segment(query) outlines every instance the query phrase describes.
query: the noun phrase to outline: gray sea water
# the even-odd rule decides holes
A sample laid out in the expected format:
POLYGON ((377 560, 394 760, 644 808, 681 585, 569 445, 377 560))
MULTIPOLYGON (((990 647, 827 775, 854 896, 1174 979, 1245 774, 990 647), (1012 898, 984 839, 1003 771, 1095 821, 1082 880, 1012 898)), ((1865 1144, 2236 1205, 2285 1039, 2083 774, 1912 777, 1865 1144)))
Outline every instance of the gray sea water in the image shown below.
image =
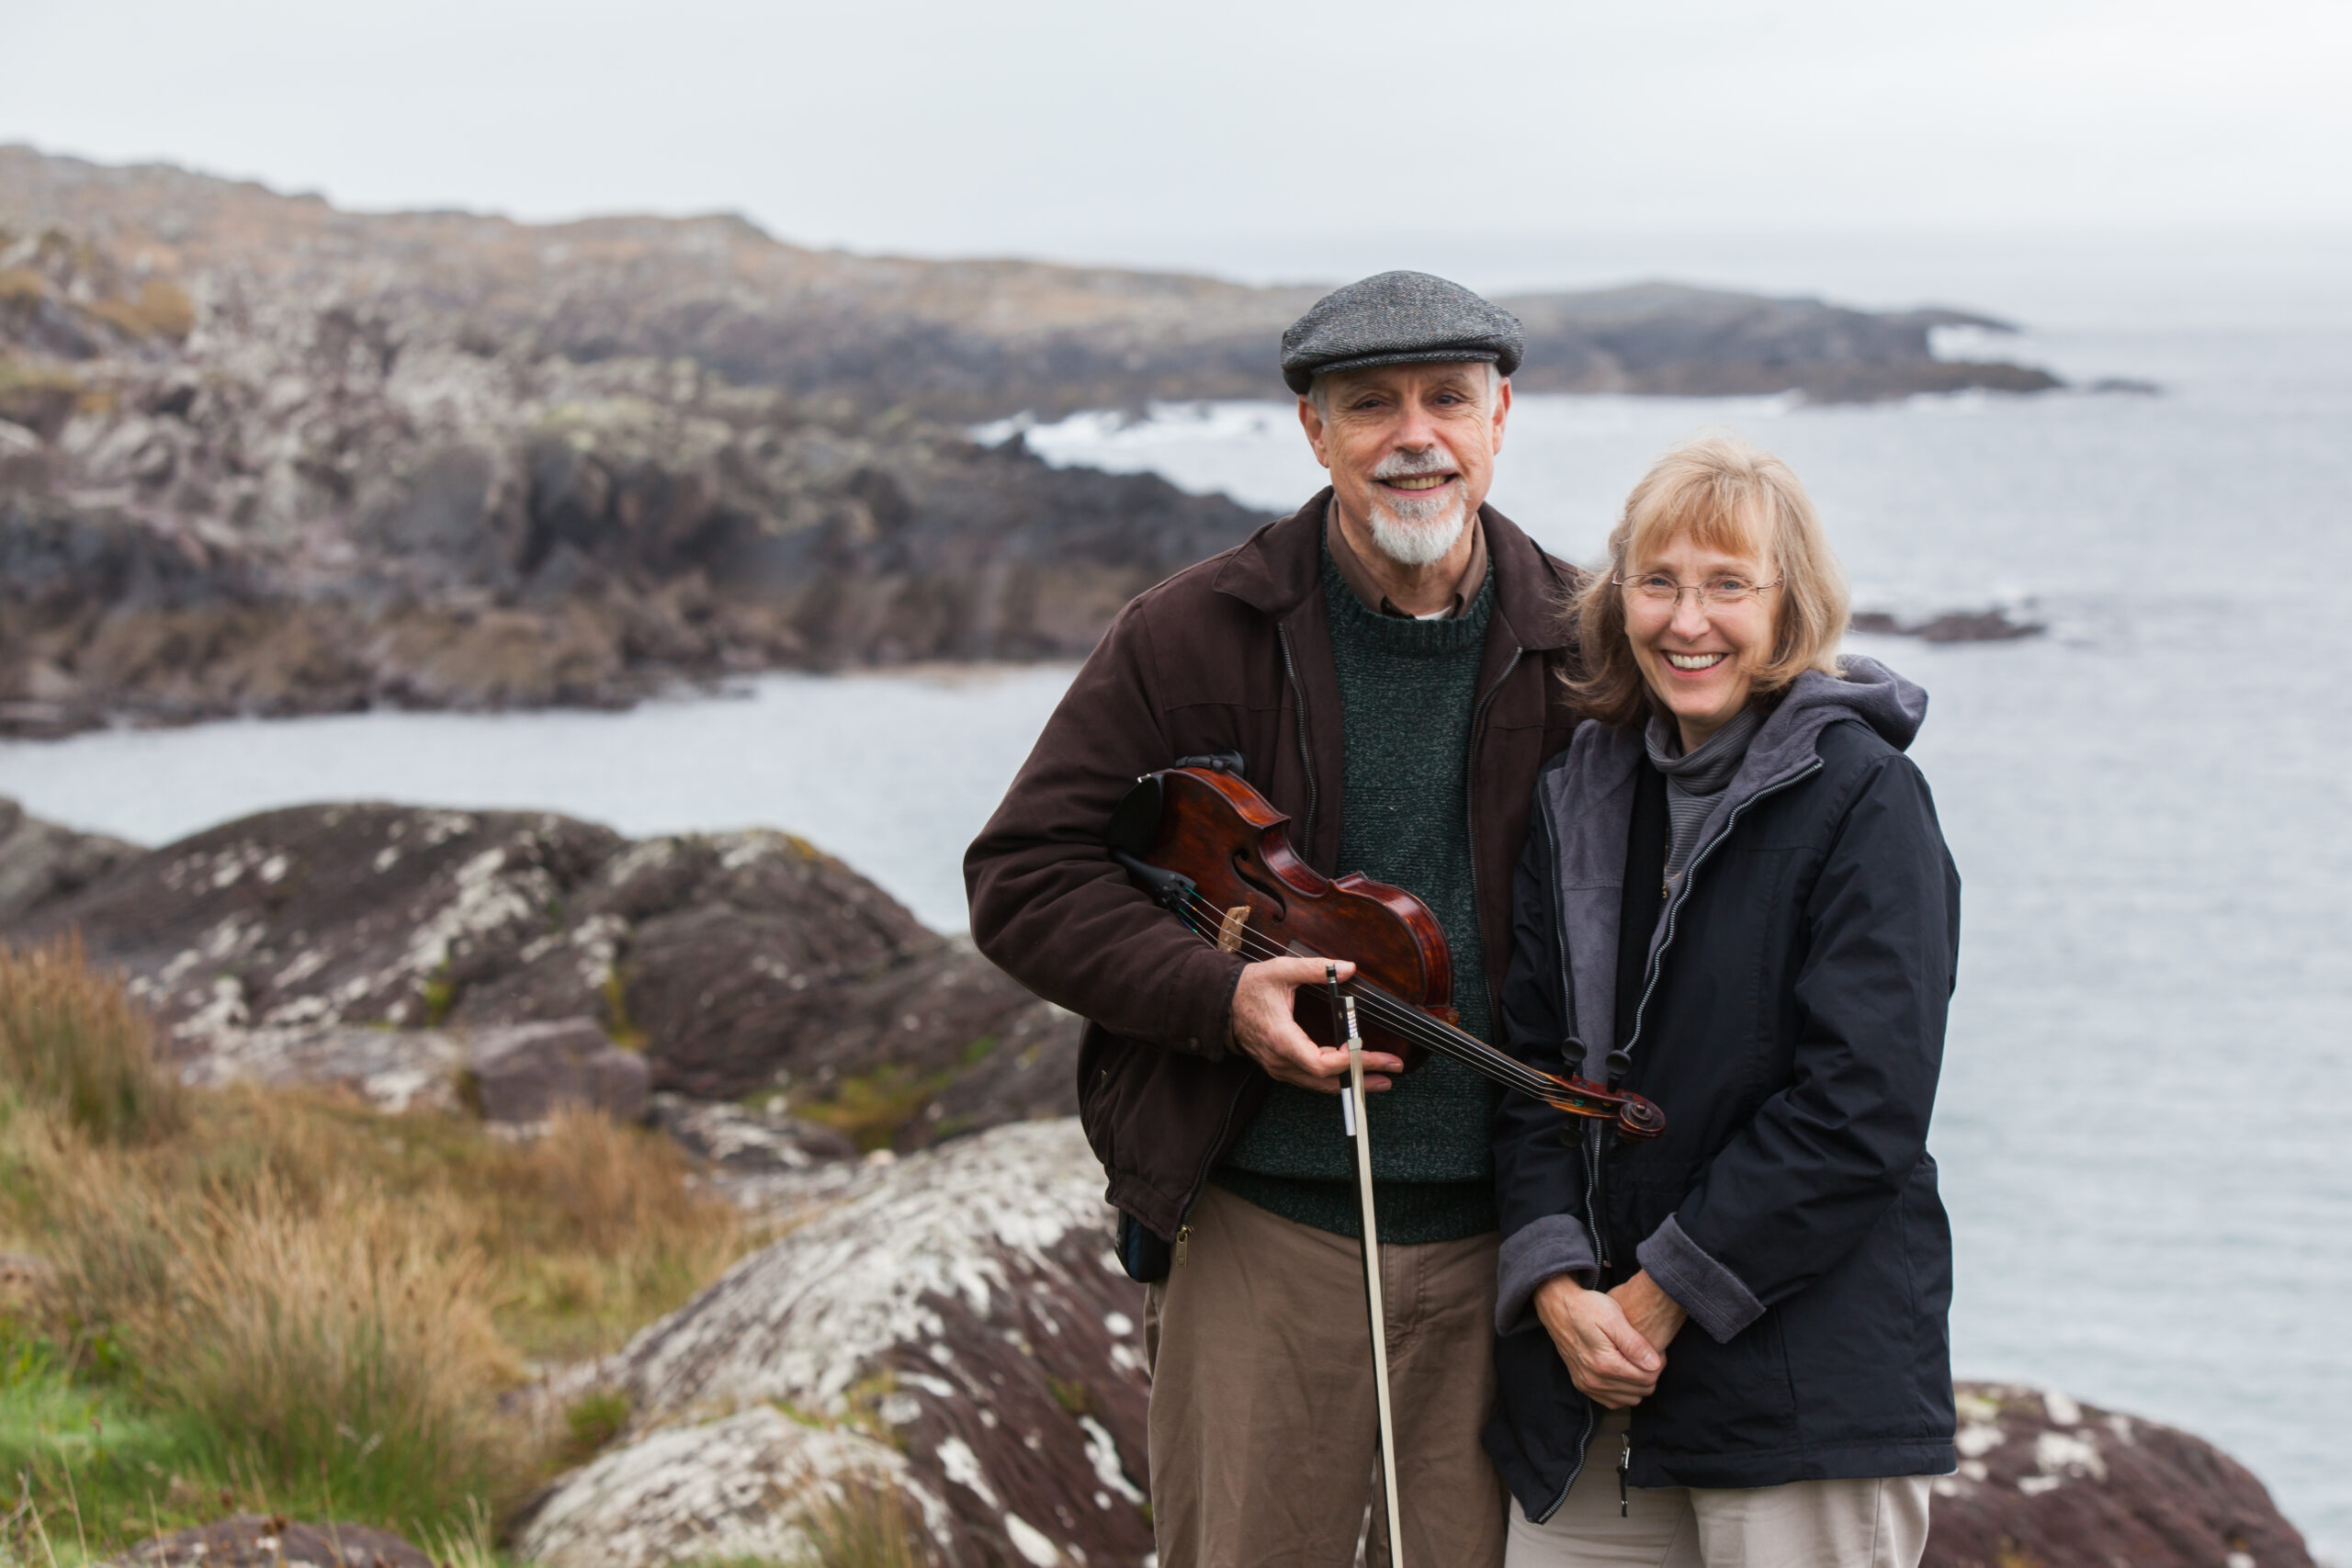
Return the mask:
MULTIPOLYGON (((2024 1379, 2200 1432, 2252 1465, 2324 1554, 2352 1560, 2352 1357, 2343 1324, 2352 1285, 2352 694, 2339 637, 2352 617, 2352 331, 2060 333, 2022 346, 2064 372, 2151 378, 2164 396, 1955 397, 1849 409, 1786 401, 1527 398, 1516 408, 1494 500, 1555 550, 1591 559, 1622 496, 1655 452, 1695 429, 1734 427, 1783 454, 1810 485, 1855 580, 1858 604, 1909 614, 2003 602, 2049 622, 2051 635, 2014 644, 1931 647, 1894 638, 1858 644, 1928 686, 1933 704, 1917 748, 1965 881, 1963 962, 1934 1139, 1959 1247, 1955 1362, 1962 1376, 2024 1379)), ((334 797, 560 807, 639 833, 767 822, 801 830, 883 882, 936 926, 962 924, 958 859, 1069 678, 1062 669, 759 680, 734 696, 653 704, 627 714, 373 715, 0 745, 0 788, 40 814, 154 842, 263 806, 334 797)), ((1177 482, 1286 510, 1320 482, 1286 407, 1231 403, 1069 421, 1028 434, 1054 460, 1158 470, 1177 482)))

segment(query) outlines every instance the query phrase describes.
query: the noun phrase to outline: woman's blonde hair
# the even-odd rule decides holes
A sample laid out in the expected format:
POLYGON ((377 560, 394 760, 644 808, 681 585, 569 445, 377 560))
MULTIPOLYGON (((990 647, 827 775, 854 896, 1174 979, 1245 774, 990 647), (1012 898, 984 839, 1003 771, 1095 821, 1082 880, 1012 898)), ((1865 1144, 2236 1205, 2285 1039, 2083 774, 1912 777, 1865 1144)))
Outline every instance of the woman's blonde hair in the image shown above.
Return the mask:
POLYGON ((1807 669, 1837 675, 1836 651, 1849 622, 1849 603, 1845 578, 1804 488, 1784 461, 1736 435, 1692 438, 1667 451, 1634 487, 1608 541, 1609 559, 1564 609, 1582 652, 1581 671, 1566 673, 1567 688, 1586 713, 1615 727, 1632 727, 1653 711, 1650 695, 1627 638, 1623 592, 1612 580, 1625 575, 1627 564, 1685 535, 1705 548, 1751 555, 1769 561, 1782 582, 1773 592, 1774 638, 1770 657, 1752 672, 1758 694, 1780 691, 1807 669))

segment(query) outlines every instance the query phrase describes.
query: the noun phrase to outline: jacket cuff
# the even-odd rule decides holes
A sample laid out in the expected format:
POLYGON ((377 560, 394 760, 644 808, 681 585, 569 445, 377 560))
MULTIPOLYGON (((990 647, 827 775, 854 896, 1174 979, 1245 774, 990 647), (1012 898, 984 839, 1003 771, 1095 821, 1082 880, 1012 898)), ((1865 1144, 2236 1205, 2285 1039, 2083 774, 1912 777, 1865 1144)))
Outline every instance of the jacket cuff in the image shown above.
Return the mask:
POLYGON ((1590 1235, 1583 1222, 1570 1215, 1559 1214, 1539 1218, 1502 1241, 1498 1256, 1496 1330, 1498 1335, 1512 1334, 1539 1325, 1531 1306, 1532 1295, 1547 1280, 1560 1274, 1572 1274, 1589 1288, 1598 1281, 1598 1260, 1590 1235))
POLYGON ((1232 1002, 1245 964, 1232 961, 1221 985, 1209 993, 1212 999, 1190 1019, 1166 1043, 1173 1049, 1211 1061, 1221 1060, 1236 1049, 1231 1033, 1232 1002))
POLYGON ((1763 1314, 1765 1307, 1734 1272, 1708 1254, 1688 1236, 1671 1214, 1636 1250, 1636 1259, 1666 1293, 1678 1303, 1718 1343, 1727 1342, 1763 1314))

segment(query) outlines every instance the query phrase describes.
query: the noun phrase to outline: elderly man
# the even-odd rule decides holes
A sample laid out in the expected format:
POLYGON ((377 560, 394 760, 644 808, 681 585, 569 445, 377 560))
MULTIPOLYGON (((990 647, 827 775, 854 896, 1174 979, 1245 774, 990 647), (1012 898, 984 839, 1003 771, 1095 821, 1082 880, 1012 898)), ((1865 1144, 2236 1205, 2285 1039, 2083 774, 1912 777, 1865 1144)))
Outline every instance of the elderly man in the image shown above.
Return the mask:
MULTIPOLYGON (((1293 1021, 1294 990, 1324 980, 1322 962, 1294 957, 1250 964, 1203 942, 1132 886, 1102 845, 1113 807, 1139 774, 1221 752, 1292 821, 1293 846, 1328 874, 1357 871, 1419 895, 1446 930, 1462 1026, 1487 1037, 1511 940, 1509 898, 1538 767, 1566 743, 1573 721, 1553 673, 1566 651, 1559 611, 1575 576, 1484 502, 1504 433, 1522 339, 1517 319, 1455 284, 1396 271, 1332 292, 1283 334, 1282 364, 1307 439, 1331 484, 1294 514, 1147 592, 1125 608, 1077 678, 965 863, 975 937, 983 952, 1033 989, 1089 1019, 1079 1067, 1081 1116, 1123 1215, 1122 1256, 1148 1287, 1150 1489, 1161 1568, 1351 1563, 1375 1483, 1376 1426, 1351 1153, 1334 1099, 1347 1057, 1315 1045, 1293 1021)), ((1500 1563, 1505 1503, 1478 1438, 1494 1395, 1491 1337, 1497 1246, 1487 1086, 1457 1065, 1375 1056, 1372 1113, 1405 1561, 1420 1568, 1500 1563)))

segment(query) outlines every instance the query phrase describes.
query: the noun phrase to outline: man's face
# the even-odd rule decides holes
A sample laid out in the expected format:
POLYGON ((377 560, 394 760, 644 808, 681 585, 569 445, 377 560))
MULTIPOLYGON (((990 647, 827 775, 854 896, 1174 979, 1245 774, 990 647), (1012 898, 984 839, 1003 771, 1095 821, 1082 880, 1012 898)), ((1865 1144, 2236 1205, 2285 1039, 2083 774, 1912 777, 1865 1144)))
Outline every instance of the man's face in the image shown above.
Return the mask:
POLYGON ((1317 460, 1328 468, 1342 513, 1366 525, 1376 548, 1400 565, 1421 566, 1444 558, 1488 493, 1495 457, 1501 447, 1511 391, 1483 362, 1382 367, 1329 376, 1321 410, 1311 399, 1300 399, 1300 418, 1317 460))

